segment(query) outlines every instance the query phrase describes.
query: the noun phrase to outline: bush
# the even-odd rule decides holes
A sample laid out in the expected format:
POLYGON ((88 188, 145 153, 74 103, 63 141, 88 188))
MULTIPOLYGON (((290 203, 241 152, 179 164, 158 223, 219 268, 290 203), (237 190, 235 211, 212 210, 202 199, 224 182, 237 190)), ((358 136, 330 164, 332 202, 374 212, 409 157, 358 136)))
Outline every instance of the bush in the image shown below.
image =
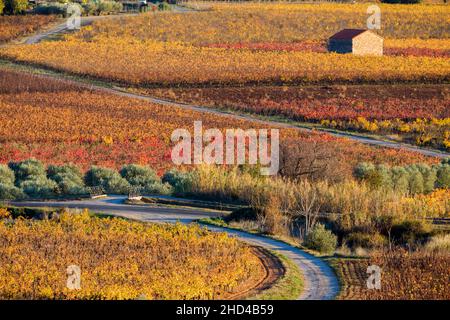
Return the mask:
POLYGON ((14 200, 24 198, 25 196, 22 190, 12 185, 0 183, 0 200, 14 200))
POLYGON ((5 8, 4 9, 5 13, 12 14, 18 14, 22 13, 27 9, 28 5, 28 0, 4 0, 4 4, 5 8))
MULTIPOLYGON (((51 3, 44 3, 40 4, 33 9, 34 14, 53 15, 59 15, 65 17, 67 16, 68 12, 67 12, 69 5, 64 3, 60 3, 55 2, 51 3)), ((80 12, 82 12, 82 8, 79 4, 71 3, 70 6, 77 6, 80 8, 80 12)))
POLYGON ((98 9, 100 13, 109 13, 118 12, 122 10, 122 4, 118 2, 114 1, 100 1, 98 4, 98 9))
POLYGON ((128 181, 131 186, 139 187, 141 192, 149 194, 166 194, 170 193, 171 189, 169 184, 163 184, 160 179, 155 172, 155 171, 148 167, 131 164, 123 167, 120 172, 121 176, 128 181))
POLYGON ((173 192, 178 195, 188 194, 192 192, 194 182, 195 178, 195 172, 191 171, 192 172, 186 172, 180 171, 176 169, 171 169, 162 176, 162 182, 170 184, 173 188, 173 192))
POLYGON ((15 175, 15 180, 16 185, 20 185, 23 181, 28 180, 35 180, 46 176, 46 171, 44 165, 38 160, 32 158, 19 162, 13 162, 9 163, 9 167, 14 171, 15 175))
POLYGON ((436 182, 436 186, 439 188, 450 188, 450 164, 449 164, 444 161, 443 161, 441 165, 438 167, 436 175, 437 177, 436 182))
POLYGON ((0 165, 0 182, 1 184, 10 185, 14 185, 15 179, 14 173, 8 166, 4 165, 0 165))
POLYGON ((60 193, 65 194, 77 195, 87 193, 84 186, 83 177, 79 169, 75 165, 70 164, 60 166, 50 165, 47 170, 47 174, 48 178, 56 182, 60 193))
POLYGON ((361 248, 367 249, 382 248, 387 242, 386 238, 382 236, 382 235, 378 233, 372 234, 360 232, 353 232, 348 235, 345 239, 346 245, 352 249, 361 248))
POLYGON ((21 182, 19 186, 27 195, 33 198, 39 198, 52 197, 56 195, 57 188, 57 184, 52 180, 48 179, 44 176, 45 177, 40 177, 33 179, 28 179, 21 182))
POLYGON ((4 1, 5 0, 0 0, 0 14, 2 14, 5 6, 4 1))
POLYGON ((316 225, 306 237, 304 243, 307 248, 318 251, 322 253, 332 253, 335 251, 337 244, 337 237, 330 231, 326 229, 324 225, 320 224, 316 224, 316 225))
POLYGON ((88 15, 99 15, 103 13, 111 13, 118 12, 122 10, 122 4, 118 2, 114 1, 88 1, 82 5, 84 13, 88 15))
POLYGON ((100 186, 108 193, 125 194, 129 192, 130 186, 128 182, 123 178, 122 178, 118 172, 112 169, 93 166, 90 170, 86 172, 85 179, 85 184, 88 186, 100 186))
POLYGON ((172 9, 172 8, 168 3, 164 1, 164 2, 159 3, 158 8, 158 10, 163 11, 168 11, 172 9))

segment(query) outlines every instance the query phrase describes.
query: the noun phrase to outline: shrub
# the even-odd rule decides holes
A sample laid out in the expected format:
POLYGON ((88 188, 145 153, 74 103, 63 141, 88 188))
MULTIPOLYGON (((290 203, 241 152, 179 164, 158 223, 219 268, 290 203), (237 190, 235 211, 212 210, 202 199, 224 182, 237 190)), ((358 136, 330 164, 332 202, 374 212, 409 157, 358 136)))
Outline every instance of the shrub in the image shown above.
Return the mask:
POLYGON ((10 185, 14 185, 15 179, 14 173, 8 166, 4 165, 0 165, 0 182, 1 184, 10 185))
POLYGON ((306 237, 304 243, 304 245, 308 248, 318 251, 322 253, 332 253, 335 251, 337 244, 337 237, 330 231, 326 229, 324 225, 320 224, 316 224, 316 225, 306 237))
POLYGON ((50 165, 47 170, 47 174, 48 178, 56 182, 58 186, 59 192, 63 194, 82 194, 87 193, 84 186, 83 177, 80 171, 76 166, 71 164, 70 164, 60 166, 50 165))
POLYGON ((53 180, 48 179, 44 176, 33 179, 28 179, 21 182, 19 186, 27 195, 33 198, 42 198, 55 196, 57 189, 57 185, 53 180))
POLYGON ((123 178, 122 178, 118 172, 112 169, 94 166, 86 172, 85 178, 85 182, 87 186, 100 186, 108 193, 127 194, 130 188, 129 182, 123 178))
POLYGON ((100 1, 98 4, 98 9, 100 13, 109 13, 118 12, 122 10, 122 4, 118 2, 114 1, 100 1))
POLYGON ((139 187, 142 192, 149 194, 153 193, 162 194, 166 194, 170 193, 170 185, 161 183, 160 179, 155 172, 155 171, 148 167, 131 164, 123 167, 120 172, 121 176, 128 181, 131 186, 139 187))
POLYGON ((27 9, 28 5, 28 0, 4 0, 4 4, 5 8, 4 9, 5 13, 12 14, 19 14, 23 12, 27 9))
MULTIPOLYGON (((69 5, 66 3, 60 3, 55 2, 51 3, 44 3, 40 4, 33 9, 33 12, 37 14, 50 15, 58 15, 66 17, 68 14, 68 9, 69 5)), ((81 6, 80 5, 75 3, 71 3, 70 6, 78 6, 80 10, 80 14, 83 11, 81 6)))
POLYGON ((0 14, 2 14, 5 6, 4 1, 5 0, 0 0, 0 14))
POLYGON ((14 200, 24 198, 24 194, 22 190, 13 185, 6 184, 0 183, 0 200, 14 200))
POLYGON ((46 177, 46 171, 44 165, 38 160, 32 158, 19 162, 13 162, 9 163, 9 167, 14 171, 15 175, 16 185, 18 185, 26 180, 30 180, 37 179, 42 177, 46 177))
POLYGON ((438 167, 436 175, 437 177, 436 182, 436 186, 439 188, 450 188, 450 164, 448 164, 443 161, 443 163, 438 167))
POLYGON ((122 4, 118 2, 114 1, 89 1, 81 5, 82 6, 85 14, 90 15, 99 15, 103 13, 109 13, 118 12, 122 10, 122 4))
POLYGON ((176 169, 171 169, 162 176, 162 182, 170 184, 173 188, 173 192, 178 195, 188 194, 193 190, 193 186, 195 178, 195 172, 192 171, 188 172, 180 171, 176 169))
POLYGON ((172 8, 167 2, 163 1, 164 2, 159 3, 158 8, 158 10, 163 11, 168 11, 172 9, 172 8))
POLYGON ((378 233, 372 234, 360 232, 353 232, 348 235, 345 239, 345 244, 351 248, 351 249, 355 249, 359 247, 362 248, 369 249, 380 248, 384 246, 387 242, 386 238, 382 236, 382 235, 378 233))

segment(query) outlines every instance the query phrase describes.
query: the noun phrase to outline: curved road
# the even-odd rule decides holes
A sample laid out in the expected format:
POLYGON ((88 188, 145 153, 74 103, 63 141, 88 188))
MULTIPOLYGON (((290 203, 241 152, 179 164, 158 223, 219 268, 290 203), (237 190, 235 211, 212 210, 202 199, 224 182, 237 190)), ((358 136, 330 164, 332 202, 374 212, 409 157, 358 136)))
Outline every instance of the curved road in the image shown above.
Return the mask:
MULTIPOLYGON (((171 207, 155 205, 131 205, 123 204, 124 196, 111 196, 109 197, 95 200, 67 201, 62 202, 54 201, 42 202, 34 201, 12 202, 10 204, 15 206, 38 207, 54 207, 77 208, 81 209, 86 208, 94 212, 110 214, 114 215, 147 222, 152 222, 161 223, 166 222, 173 223, 179 221, 185 223, 189 223, 201 218, 210 217, 217 217, 224 213, 220 211, 195 208, 187 208, 171 207)), ((250 244, 260 246, 284 255, 292 260, 302 271, 304 283, 304 289, 299 299, 317 300, 332 299, 339 293, 339 286, 338 281, 331 267, 322 260, 283 242, 261 236, 240 231, 212 226, 207 226, 211 231, 220 232, 225 232, 240 239, 250 244)))

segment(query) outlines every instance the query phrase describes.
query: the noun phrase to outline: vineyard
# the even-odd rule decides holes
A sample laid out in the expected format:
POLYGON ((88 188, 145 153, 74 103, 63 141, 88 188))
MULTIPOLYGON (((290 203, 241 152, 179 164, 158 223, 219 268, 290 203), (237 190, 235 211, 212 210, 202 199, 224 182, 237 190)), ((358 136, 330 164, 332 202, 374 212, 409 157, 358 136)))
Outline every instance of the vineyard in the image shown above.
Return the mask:
POLYGON ((238 286, 260 271, 257 257, 244 245, 222 233, 211 233, 197 226, 145 224, 118 219, 92 218, 87 212, 77 214, 62 213, 56 219, 45 221, 34 221, 19 219, 12 221, 0 219, 0 299, 217 299, 233 292, 238 286), (82 283, 81 290, 71 290, 66 287, 67 277, 66 269, 71 265, 78 265, 82 273, 82 283))
POLYGON ((248 112, 266 116, 282 116, 288 119, 301 122, 309 122, 327 128, 386 135, 399 141, 446 150, 450 149, 450 104, 448 87, 444 85, 386 85, 354 86, 301 87, 293 86, 276 87, 270 86, 249 87, 201 88, 141 89, 144 93, 182 102, 243 112, 248 112))
POLYGON ((90 76, 140 86, 180 85, 281 84, 327 83, 334 82, 358 83, 401 82, 446 82, 450 73, 450 65, 447 58, 449 33, 439 26, 441 19, 448 19, 450 12, 441 6, 420 6, 412 14, 409 10, 405 19, 405 8, 393 6, 382 6, 385 18, 384 36, 394 39, 387 55, 383 57, 362 57, 324 53, 320 44, 311 45, 302 41, 324 41, 335 32, 348 25, 355 27, 365 23, 366 5, 279 5, 263 5, 214 6, 212 11, 205 12, 146 14, 135 17, 124 17, 117 21, 108 20, 98 21, 61 41, 44 42, 31 46, 19 46, 2 49, 0 56, 22 62, 31 63, 77 74, 90 76), (410 38, 408 46, 398 45, 398 38, 410 38), (437 49, 436 39, 440 39, 446 49, 437 49), (276 50, 254 50, 254 46, 271 48, 276 50), (293 48, 302 48, 307 50, 284 50, 283 45, 293 48), (317 24, 323 24, 324 28, 317 28, 317 24), (348 21, 341 19, 348 16, 348 21))
POLYGON ((47 25, 56 20, 56 16, 0 16, 0 43, 8 41, 33 32, 47 25))
MULTIPOLYGON (((202 120, 204 128, 252 128, 265 127, 247 121, 234 119, 173 107, 169 107, 94 91, 61 81, 48 79, 36 76, 8 71, 0 71, 0 105, 2 126, 0 128, 2 151, 0 157, 2 163, 26 159, 34 157, 46 163, 75 163, 85 170, 94 164, 116 168, 128 163, 133 163, 150 165, 160 173, 173 165, 170 156, 171 144, 170 137, 173 130, 179 128, 192 129, 194 120, 202 120)), ((307 145, 319 141, 327 146, 341 161, 341 171, 350 176, 354 165, 361 161, 385 162, 394 165, 406 164, 423 161, 433 163, 437 160, 406 151, 374 148, 321 134, 302 133, 291 129, 281 129, 280 136, 287 143, 307 145)))
POLYGON ((343 282, 343 288, 338 298, 344 300, 348 299, 357 300, 445 300, 450 299, 450 293, 448 285, 449 279, 448 269, 450 268, 450 261, 448 253, 418 252, 411 253, 401 250, 391 252, 376 252, 368 259, 337 259, 332 263, 343 282), (382 267, 382 281, 380 290, 368 290, 366 285, 367 277, 366 270, 368 266, 373 264, 382 267))
POLYGON ((443 58, 390 56, 378 57, 363 57, 325 53, 239 50, 194 47, 189 45, 170 42, 164 43, 147 40, 142 41, 131 38, 114 38, 107 37, 91 41, 83 41, 72 38, 62 42, 58 41, 37 44, 32 46, 21 46, 5 48, 0 52, 1 56, 18 61, 36 64, 77 74, 90 76, 135 85, 155 86, 160 85, 205 85, 218 84, 222 85, 239 84, 283 84, 344 82, 348 83, 363 82, 375 83, 380 82, 416 82, 421 81, 442 82, 447 80, 450 73, 450 62, 443 58))

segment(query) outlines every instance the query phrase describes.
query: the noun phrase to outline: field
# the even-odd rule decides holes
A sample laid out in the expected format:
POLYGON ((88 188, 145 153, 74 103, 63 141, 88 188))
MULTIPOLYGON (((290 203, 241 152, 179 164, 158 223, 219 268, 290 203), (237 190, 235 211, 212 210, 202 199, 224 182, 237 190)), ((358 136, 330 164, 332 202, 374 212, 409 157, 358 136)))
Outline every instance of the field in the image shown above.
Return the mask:
POLYGON ((244 282, 261 272, 258 260, 248 247, 222 233, 210 233, 197 226, 145 224, 118 219, 93 218, 85 212, 78 214, 62 213, 57 220, 41 221, 15 220, 12 224, 6 220, 0 220, 0 299, 215 299, 229 295, 244 282), (69 265, 77 265, 81 268, 83 282, 81 290, 70 291, 66 286, 67 277, 66 270, 69 265))
POLYGON ((348 299, 357 300, 446 300, 450 299, 450 292, 448 286, 449 276, 448 272, 450 260, 447 253, 431 253, 423 252, 409 253, 405 251, 397 251, 393 252, 381 252, 375 253, 368 259, 336 259, 332 263, 343 281, 343 288, 338 298, 344 300, 348 299), (382 267, 382 284, 380 290, 369 290, 366 285, 367 275, 366 270, 368 266, 373 264, 382 267))
MULTIPOLYGON (((432 57, 415 55, 374 57, 359 57, 308 51, 262 50, 217 48, 221 44, 246 43, 289 43, 307 40, 324 40, 345 25, 360 25, 354 22, 365 14, 365 5, 280 5, 265 4, 238 6, 228 5, 213 7, 214 11, 177 14, 149 14, 138 17, 124 18, 118 22, 111 20, 99 21, 62 41, 46 42, 31 46, 8 47, 0 52, 0 56, 19 61, 41 65, 74 73, 140 86, 175 85, 192 85, 268 84, 324 83, 335 82, 355 83, 404 82, 443 82, 448 80, 450 65, 445 56, 432 57), (317 32, 317 24, 322 22, 327 27, 319 29, 324 33, 317 32), (350 21, 341 21, 342 14, 348 14, 350 21)), ((403 7, 383 6, 387 16, 385 29, 388 36, 395 38, 416 37, 448 39, 448 32, 439 26, 439 19, 448 19, 449 12, 442 6, 420 6, 415 14, 408 14, 408 21, 404 21, 402 14, 403 7)))
POLYGON ((41 28, 47 25, 56 20, 56 16, 0 16, 0 43, 9 41, 14 39, 36 31, 41 28))
POLYGON ((0 50, 0 56, 20 62, 119 83, 125 86, 138 87, 142 92, 185 102, 192 102, 220 108, 286 118, 290 120, 312 123, 320 128, 361 132, 419 146, 444 150, 450 150, 449 99, 446 84, 449 80, 450 33, 440 26, 440 19, 450 20, 450 12, 445 5, 417 5, 412 13, 404 6, 382 4, 383 26, 379 33, 386 38, 383 57, 365 57, 327 53, 325 42, 330 35, 346 26, 359 27, 364 21, 366 5, 330 4, 206 4, 200 6, 204 11, 181 13, 146 14, 135 17, 123 17, 118 21, 103 19, 59 41, 44 42, 31 46, 15 46, 0 50), (330 85, 343 84, 340 88, 304 87, 314 85, 330 85), (167 92, 155 90, 162 88, 168 88, 167 92), (317 29, 317 24, 325 26, 317 29))
MULTIPOLYGON (((169 107, 133 99, 129 99, 97 91, 64 82, 12 71, 0 71, 0 105, 2 124, 0 128, 2 150, 0 157, 1 163, 26 159, 34 157, 47 163, 60 164, 70 162, 78 165, 85 171, 93 164, 116 168, 131 163, 150 165, 160 173, 173 165, 170 156, 171 145, 170 136, 174 129, 181 127, 192 130, 194 120, 202 120, 204 128, 252 128, 265 127, 242 120, 237 120, 174 107, 169 107)), ((350 176, 354 165, 360 161, 386 162, 394 165, 425 161, 435 164, 436 160, 405 151, 374 148, 320 134, 301 133, 290 129, 281 129, 281 137, 288 143, 302 143, 307 145, 317 141, 322 141, 342 159, 342 171, 350 176)))
POLYGON ((320 127, 361 132, 384 135, 392 139, 419 145, 450 150, 450 101, 448 85, 422 85, 372 85, 368 86, 354 85, 350 86, 340 85, 318 86, 285 86, 281 87, 267 86, 214 88, 215 87, 201 88, 141 89, 146 94, 187 103, 272 117, 282 117, 295 121, 312 123, 320 127))
MULTIPOLYGON (((345 28, 366 28, 368 3, 188 3, 188 9, 173 5, 173 11, 160 10, 133 15, 87 19, 79 32, 60 31, 31 45, 14 41, 55 21, 55 17, 31 16, 0 16, 0 57, 0 200, 16 200, 18 206, 39 205, 36 200, 49 201, 41 205, 59 205, 62 199, 99 210, 128 205, 128 214, 144 221, 173 222, 204 218, 202 222, 250 231, 269 249, 272 236, 327 260, 334 268, 342 287, 338 299, 388 300, 403 299, 450 299, 449 276, 450 158, 445 158, 450 150, 450 8, 447 4, 381 5, 382 29, 373 31, 384 37, 383 57, 330 53, 327 49, 327 38, 345 28), (264 164, 176 165, 171 157, 175 144, 170 138, 176 129, 186 129, 193 134, 195 121, 202 121, 202 129, 280 129, 280 147, 274 155, 281 165, 275 176, 262 176, 259 170, 264 164), (382 269, 382 289, 366 290, 366 267, 374 264, 382 269), (236 209, 220 217, 207 208, 222 208, 223 204, 236 209), (115 195, 96 201, 78 199, 102 193, 115 195)), ((15 214, 22 209, 0 208, 0 299, 229 299, 268 272, 256 249, 224 234, 209 232, 195 224, 151 224, 63 211, 41 220, 15 214), (82 290, 72 291, 66 288, 66 267, 72 264, 80 265, 83 275, 82 290)), ((311 270, 304 272, 294 249, 278 272, 285 277, 261 297, 298 298, 303 283, 318 283, 317 295, 334 290, 312 276, 334 279, 311 261, 311 270)), ((209 147, 214 142, 203 136, 201 142, 209 147)))

